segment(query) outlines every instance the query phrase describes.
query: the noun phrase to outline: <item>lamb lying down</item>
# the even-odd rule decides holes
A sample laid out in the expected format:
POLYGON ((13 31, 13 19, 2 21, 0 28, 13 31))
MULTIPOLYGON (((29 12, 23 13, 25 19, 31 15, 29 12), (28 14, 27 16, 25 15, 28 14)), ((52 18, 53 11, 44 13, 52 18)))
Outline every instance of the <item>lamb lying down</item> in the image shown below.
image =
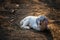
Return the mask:
POLYGON ((30 29, 30 28, 34 29, 38 31, 41 31, 49 27, 46 25, 48 25, 48 21, 46 17, 45 16, 41 16, 41 15, 37 17, 35 16, 28 16, 21 20, 20 23, 22 29, 30 29))

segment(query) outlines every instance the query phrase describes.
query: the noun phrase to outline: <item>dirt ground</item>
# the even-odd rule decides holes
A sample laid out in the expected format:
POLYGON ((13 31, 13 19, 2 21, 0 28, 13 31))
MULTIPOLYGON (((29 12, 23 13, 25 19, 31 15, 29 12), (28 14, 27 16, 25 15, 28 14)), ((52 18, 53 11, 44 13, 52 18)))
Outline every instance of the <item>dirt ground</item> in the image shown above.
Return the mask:
POLYGON ((26 3, 26 4, 6 4, 6 6, 5 7, 0 7, 0 40, 60 40, 60 21, 59 20, 60 20, 60 10, 54 9, 54 8, 50 7, 46 4, 45 3, 26 3), (20 28, 20 24, 19 23, 21 19, 23 19, 25 16, 29 16, 29 15, 38 16, 38 15, 44 15, 47 16, 47 18, 49 19, 49 22, 50 20, 57 20, 48 24, 49 30, 46 30, 42 32, 39 32, 31 29, 31 30, 23 30, 20 28), (16 5, 18 5, 17 7, 16 5), (10 6, 9 6, 10 5, 10 6), (16 6, 16 7, 15 6, 16 6))

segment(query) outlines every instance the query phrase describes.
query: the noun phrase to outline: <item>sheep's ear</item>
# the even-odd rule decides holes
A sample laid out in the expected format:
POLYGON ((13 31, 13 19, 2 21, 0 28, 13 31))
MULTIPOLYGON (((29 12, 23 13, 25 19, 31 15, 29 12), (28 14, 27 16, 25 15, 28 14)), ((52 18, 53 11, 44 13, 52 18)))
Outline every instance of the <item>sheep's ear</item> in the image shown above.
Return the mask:
POLYGON ((38 19, 40 18, 36 19, 37 25, 40 21, 39 20, 41 19, 38 19))

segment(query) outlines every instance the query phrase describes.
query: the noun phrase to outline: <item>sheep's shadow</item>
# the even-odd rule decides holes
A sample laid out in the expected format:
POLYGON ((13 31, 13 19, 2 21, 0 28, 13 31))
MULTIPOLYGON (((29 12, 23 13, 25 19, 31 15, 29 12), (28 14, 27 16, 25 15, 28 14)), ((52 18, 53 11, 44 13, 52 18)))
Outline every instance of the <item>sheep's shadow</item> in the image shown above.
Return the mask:
POLYGON ((36 32, 43 35, 48 39, 46 40, 53 40, 53 37, 50 30, 48 29, 47 29, 43 31, 37 31, 33 29, 31 30, 36 33, 36 32))

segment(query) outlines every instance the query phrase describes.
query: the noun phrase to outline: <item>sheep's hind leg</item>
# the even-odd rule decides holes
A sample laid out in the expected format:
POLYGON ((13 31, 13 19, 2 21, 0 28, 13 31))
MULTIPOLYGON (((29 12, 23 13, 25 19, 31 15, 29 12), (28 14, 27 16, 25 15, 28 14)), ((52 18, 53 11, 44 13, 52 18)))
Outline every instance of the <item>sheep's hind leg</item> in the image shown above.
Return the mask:
POLYGON ((31 27, 27 26, 29 22, 28 21, 27 19, 26 21, 24 21, 22 26, 20 27, 23 29, 31 29, 29 28, 31 27))

